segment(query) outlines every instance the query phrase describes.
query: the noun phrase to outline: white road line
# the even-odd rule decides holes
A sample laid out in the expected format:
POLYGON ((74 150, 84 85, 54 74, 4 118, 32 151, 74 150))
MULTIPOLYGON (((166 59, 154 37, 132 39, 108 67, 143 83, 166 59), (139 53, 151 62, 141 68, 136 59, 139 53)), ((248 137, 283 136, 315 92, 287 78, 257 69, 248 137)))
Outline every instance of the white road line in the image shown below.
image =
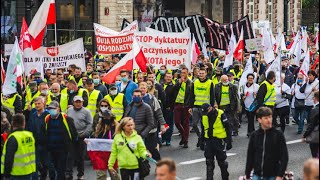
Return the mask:
POLYGON ((203 178, 201 177, 191 177, 193 178, 184 179, 187 180, 198 180, 203 178))
MULTIPOLYGON (((205 160, 205 158, 199 158, 201 159, 197 159, 188 161, 181 162, 177 165, 186 165, 193 164, 201 162, 204 162, 205 160)), ((227 156, 232 156, 236 155, 236 153, 227 153, 227 156)))
POLYGON ((294 140, 286 142, 287 145, 297 143, 301 143, 302 141, 302 139, 296 139, 298 140, 294 140))

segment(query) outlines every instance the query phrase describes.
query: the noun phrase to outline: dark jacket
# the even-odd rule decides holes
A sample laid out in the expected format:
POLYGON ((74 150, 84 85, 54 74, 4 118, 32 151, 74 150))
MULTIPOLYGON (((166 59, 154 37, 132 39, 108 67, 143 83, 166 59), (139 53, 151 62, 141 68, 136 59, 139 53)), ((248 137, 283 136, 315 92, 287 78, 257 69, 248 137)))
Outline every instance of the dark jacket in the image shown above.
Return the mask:
POLYGON ((162 126, 163 125, 166 123, 164 119, 163 113, 159 102, 157 98, 156 97, 152 95, 147 93, 143 98, 143 101, 148 104, 151 108, 153 112, 155 123, 156 127, 157 126, 159 122, 162 126))
POLYGON ((289 87, 293 87, 292 86, 295 82, 294 76, 289 69, 286 69, 284 83, 288 85, 289 87))
MULTIPOLYGON (((60 113, 57 119, 58 120, 61 122, 63 128, 62 130, 63 134, 62 135, 64 139, 64 144, 62 145, 66 148, 62 150, 69 151, 72 146, 73 143, 77 141, 78 134, 74 124, 74 120, 70 117, 66 116, 68 117, 66 118, 69 128, 72 138, 71 140, 69 137, 69 135, 67 130, 63 124, 63 118, 61 113, 60 113)), ((45 141, 43 145, 48 147, 48 140, 49 136, 48 131, 50 127, 50 121, 55 121, 50 117, 48 124, 48 129, 46 129, 46 122, 43 126, 44 137, 45 141)), ((50 151, 50 149, 47 150, 50 151)))
MULTIPOLYGON (((229 122, 227 118, 224 113, 221 116, 221 120, 224 127, 226 131, 227 135, 226 139, 225 139, 227 143, 232 143, 232 130, 229 122)), ((214 124, 218 115, 218 111, 214 109, 214 110, 210 112, 207 114, 210 126, 211 127, 213 127, 214 124)), ((204 134, 204 127, 202 123, 201 124, 201 138, 205 139, 204 134)), ((208 130, 208 134, 211 135, 213 130, 213 128, 208 130)))
MULTIPOLYGON (((262 86, 261 84, 258 90, 256 98, 257 102, 258 106, 257 104, 256 110, 257 109, 262 106, 263 106, 264 99, 267 93, 267 86, 266 84, 262 84, 262 86)), ((268 80, 266 81, 271 84, 268 80)))
MULTIPOLYGON (((230 110, 233 111, 237 111, 239 98, 238 93, 237 86, 230 83, 229 84, 229 90, 230 106, 230 110)), ((221 99, 222 93, 221 95, 222 89, 222 84, 220 81, 215 87, 215 95, 217 104, 219 105, 221 101, 221 99)))
POLYGON ((315 127, 319 125, 319 104, 318 104, 311 110, 310 117, 311 122, 308 126, 306 131, 303 136, 305 138, 311 134, 315 127))
POLYGON ((146 138, 151 130, 156 127, 154 119, 153 111, 149 105, 143 102, 137 106, 136 105, 136 109, 134 108, 135 104, 134 103, 130 103, 127 107, 124 114, 124 117, 131 117, 134 119, 135 125, 135 129, 138 133, 140 135, 144 138, 146 138))
MULTIPOLYGON (((189 78, 186 83, 186 87, 184 101, 184 105, 185 107, 189 107, 192 105, 190 103, 191 93, 192 82, 189 78)), ((181 82, 180 84, 178 79, 177 81, 173 87, 173 101, 175 102, 176 99, 180 89, 182 83, 181 82)))
MULTIPOLYGON (((194 82, 191 86, 190 100, 190 104, 188 105, 192 108, 197 106, 194 106, 195 99, 194 88, 194 82)), ((213 106, 214 106, 215 102, 215 98, 214 87, 213 83, 211 83, 210 92, 210 105, 213 106)), ((210 80, 206 78, 204 81, 201 81, 199 78, 200 82, 207 82, 205 81, 210 80)), ((201 107, 200 105, 199 107, 201 107)))
POLYGON ((163 105, 165 104, 166 100, 166 95, 165 91, 163 87, 160 83, 155 83, 155 88, 158 92, 158 100, 162 101, 161 102, 161 104, 160 104, 163 109, 164 106, 163 105))
POLYGON ((254 174, 265 177, 278 176, 283 177, 287 167, 288 161, 288 152, 285 138, 282 132, 277 130, 273 128, 266 130, 266 131, 260 128, 259 130, 253 132, 250 137, 248 149, 247 154, 247 159, 245 172, 248 179, 250 176, 251 170, 254 169, 254 174))
POLYGON ((105 86, 102 84, 97 84, 99 85, 95 86, 94 87, 95 90, 99 90, 103 97, 107 95, 108 95, 108 91, 106 87, 107 86, 105 86))
MULTIPOLYGON (((73 105, 73 99, 76 95, 77 96, 79 90, 76 92, 72 93, 68 92, 68 105, 73 105)), ((89 99, 87 91, 83 91, 82 97, 83 99, 83 107, 87 107, 88 103, 88 97, 89 99)))
POLYGON ((35 142, 36 146, 40 144, 43 144, 44 142, 43 136, 44 132, 43 126, 45 126, 45 118, 49 113, 45 110, 39 117, 36 110, 34 109, 33 108, 30 114, 29 119, 29 120, 26 125, 26 130, 27 130, 33 133, 34 139, 35 137, 35 142))
POLYGON ((172 111, 174 106, 175 101, 175 97, 174 86, 171 82, 170 84, 166 85, 165 91, 166 97, 166 101, 164 105, 164 107, 165 109, 170 108, 172 111))

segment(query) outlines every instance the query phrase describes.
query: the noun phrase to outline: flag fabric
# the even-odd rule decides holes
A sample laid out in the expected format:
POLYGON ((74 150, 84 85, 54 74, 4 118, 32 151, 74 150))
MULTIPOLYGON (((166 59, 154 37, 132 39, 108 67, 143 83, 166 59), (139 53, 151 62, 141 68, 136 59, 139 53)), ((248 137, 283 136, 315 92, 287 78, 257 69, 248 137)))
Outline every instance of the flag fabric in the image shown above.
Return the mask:
POLYGON ((233 55, 235 59, 241 62, 243 61, 244 48, 245 44, 244 46, 243 31, 243 27, 241 30, 241 34, 239 38, 238 42, 235 48, 233 55))
POLYGON ((20 49, 17 37, 15 37, 15 42, 12 50, 10 56, 9 60, 6 74, 6 78, 4 82, 2 90, 4 95, 9 95, 17 92, 16 85, 17 87, 17 78, 21 76, 20 80, 21 79, 19 83, 22 83, 22 75, 24 70, 22 62, 22 53, 20 49))
POLYGON ((243 33, 244 31, 243 38, 244 40, 249 39, 253 39, 254 35, 250 20, 248 15, 236 21, 229 24, 221 24, 218 22, 206 18, 206 21, 209 28, 211 42, 209 44, 216 49, 220 49, 225 50, 228 48, 228 43, 230 42, 231 34, 234 33, 236 40, 239 40, 241 34, 241 30, 243 27, 243 33))
POLYGON ((225 60, 223 67, 224 68, 229 68, 233 63, 233 57, 236 45, 237 45, 236 39, 234 34, 232 32, 229 44, 227 50, 225 60))
POLYGON ((303 31, 302 35, 301 44, 301 58, 305 57, 306 55, 307 50, 308 46, 308 41, 309 37, 307 31, 303 31))
POLYGON ((271 35, 270 30, 269 32, 265 26, 262 30, 262 43, 264 47, 264 58, 267 63, 268 63, 272 62, 275 58, 274 55, 273 46, 271 38, 272 34, 271 35))
POLYGON ((294 64, 297 65, 299 64, 300 59, 302 59, 302 39, 298 38, 297 40, 297 44, 296 42, 295 47, 293 55, 294 60, 294 64))
POLYGON ((276 51, 279 46, 281 50, 282 51, 287 51, 286 45, 285 44, 285 40, 284 35, 281 31, 279 26, 278 30, 278 34, 275 41, 276 41, 276 43, 274 47, 274 52, 276 51))
POLYGON ((280 85, 280 81, 281 69, 281 55, 280 48, 278 48, 277 51, 277 56, 274 61, 273 61, 269 67, 266 71, 265 77, 266 76, 267 78, 267 76, 270 71, 274 71, 276 74, 276 79, 275 84, 280 85))
POLYGON ((254 71, 252 65, 252 57, 255 55, 251 54, 250 55, 250 56, 246 63, 245 69, 244 70, 241 76, 239 83, 239 87, 241 87, 241 86, 246 84, 247 80, 247 76, 249 73, 253 73, 254 71))
MULTIPOLYGON (((87 144, 87 151, 92 164, 94 170, 107 170, 108 168, 108 161, 111 153, 111 149, 113 141, 112 139, 105 139, 91 138, 87 138, 84 140, 87 144)), ((117 164, 116 162, 114 168, 117 169, 117 164)))
POLYGON ((2 53, 1 55, 1 84, 3 84, 5 80, 6 73, 4 69, 3 60, 2 53))
POLYGON ((309 77, 308 76, 307 74, 310 68, 310 55, 309 48, 306 53, 306 56, 305 56, 302 64, 300 68, 299 73, 303 74, 305 77, 309 77))
POLYGON ((23 16, 22 23, 20 37, 19 41, 19 45, 21 50, 24 51, 24 49, 29 48, 31 48, 31 39, 30 34, 28 30, 28 26, 26 22, 24 17, 23 16))
POLYGON ((314 42, 316 49, 319 50, 319 30, 318 32, 317 30, 316 35, 314 42))
POLYGON ((205 58, 209 58, 207 51, 205 41, 202 45, 202 52, 205 58))
POLYGON ((291 46, 290 44, 287 48, 289 51, 289 55, 293 55, 295 51, 295 49, 297 45, 297 43, 301 40, 300 36, 300 32, 297 32, 297 35, 293 38, 295 39, 291 42, 291 46))
POLYGON ((34 50, 40 47, 41 47, 45 32, 46 26, 51 24, 55 24, 56 22, 56 15, 55 4, 55 0, 44 0, 34 17, 29 27, 29 32, 32 37, 31 44, 32 42, 32 47, 34 50))
POLYGON ((143 53, 142 50, 137 41, 136 38, 134 38, 132 50, 128 53, 116 64, 110 69, 108 73, 104 76, 102 80, 107 83, 110 84, 115 82, 116 78, 116 76, 120 74, 120 71, 124 69, 132 72, 134 63, 135 63, 138 65, 142 72, 147 72, 147 62, 146 58, 143 53))
POLYGON ((190 44, 192 51, 193 52, 189 54, 191 54, 192 64, 196 64, 197 63, 197 59, 198 57, 201 53, 195 38, 193 34, 192 41, 192 43, 190 44))

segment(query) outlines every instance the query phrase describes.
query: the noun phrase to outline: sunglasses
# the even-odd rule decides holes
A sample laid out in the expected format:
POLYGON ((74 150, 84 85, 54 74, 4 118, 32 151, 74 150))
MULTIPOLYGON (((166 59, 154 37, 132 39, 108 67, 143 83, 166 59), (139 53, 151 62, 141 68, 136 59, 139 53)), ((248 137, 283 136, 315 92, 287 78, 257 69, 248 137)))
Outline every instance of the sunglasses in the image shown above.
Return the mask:
POLYGON ((107 105, 100 105, 100 107, 110 107, 107 105))

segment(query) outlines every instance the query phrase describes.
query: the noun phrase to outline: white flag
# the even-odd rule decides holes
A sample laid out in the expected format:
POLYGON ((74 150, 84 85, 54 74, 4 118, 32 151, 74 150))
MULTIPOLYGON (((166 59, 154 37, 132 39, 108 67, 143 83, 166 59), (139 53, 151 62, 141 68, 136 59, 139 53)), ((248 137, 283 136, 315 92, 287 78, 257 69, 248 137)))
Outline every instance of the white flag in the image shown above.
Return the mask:
POLYGON ((280 85, 280 81, 281 69, 281 57, 280 48, 277 48, 277 52, 278 56, 276 58, 269 67, 266 71, 266 75, 265 73, 266 77, 267 77, 267 76, 270 71, 274 71, 276 74, 276 79, 275 84, 280 85))
POLYGON ((227 54, 225 58, 225 62, 224 63, 223 68, 229 68, 229 66, 233 64, 233 54, 236 47, 237 43, 234 33, 232 31, 232 33, 229 44, 227 48, 228 48, 227 50, 227 54))
POLYGON ((307 74, 310 68, 310 55, 309 48, 306 53, 306 57, 305 55, 304 60, 300 68, 300 69, 299 73, 303 74, 305 77, 309 77, 308 76, 307 74))
POLYGON ((271 36, 273 35, 267 30, 266 26, 264 29, 263 27, 262 34, 262 43, 264 47, 264 58, 267 63, 269 63, 273 61, 275 57, 274 56, 273 46, 271 36))

